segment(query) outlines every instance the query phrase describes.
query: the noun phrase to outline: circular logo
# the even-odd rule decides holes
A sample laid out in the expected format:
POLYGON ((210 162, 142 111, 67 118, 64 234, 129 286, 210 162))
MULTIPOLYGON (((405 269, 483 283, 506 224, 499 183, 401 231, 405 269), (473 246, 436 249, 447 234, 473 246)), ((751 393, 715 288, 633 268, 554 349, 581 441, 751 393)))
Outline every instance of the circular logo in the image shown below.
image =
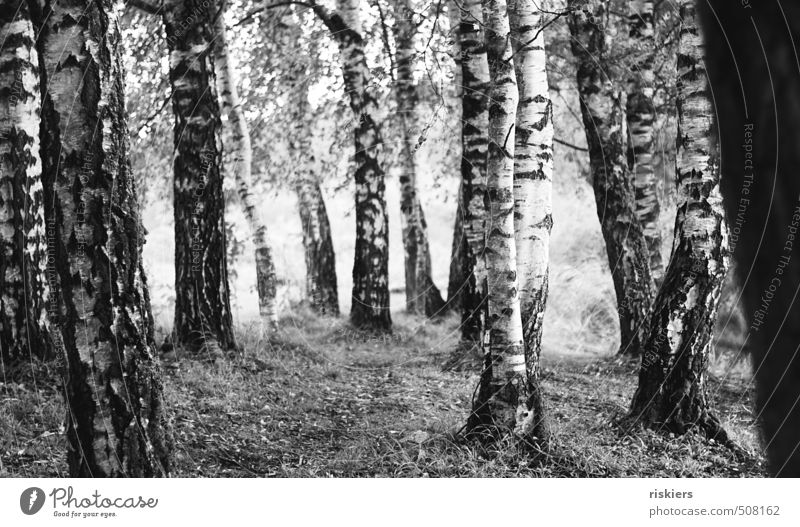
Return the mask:
POLYGON ((20 507, 23 513, 27 515, 33 515, 40 511, 44 504, 45 500, 45 494, 42 489, 35 487, 31 487, 22 492, 20 499, 20 507))

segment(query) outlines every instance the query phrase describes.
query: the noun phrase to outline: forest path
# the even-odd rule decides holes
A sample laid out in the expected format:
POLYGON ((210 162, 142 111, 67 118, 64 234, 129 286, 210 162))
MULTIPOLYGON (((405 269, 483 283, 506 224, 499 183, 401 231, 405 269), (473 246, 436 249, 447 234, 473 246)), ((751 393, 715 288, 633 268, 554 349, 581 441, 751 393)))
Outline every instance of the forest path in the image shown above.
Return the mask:
MULTIPOLYGON (((312 476, 629 476, 694 476, 758 474, 760 458, 738 463, 722 448, 695 437, 673 439, 649 432, 635 437, 622 437, 610 422, 625 414, 635 386, 637 364, 565 350, 546 350, 543 359, 543 385, 549 415, 561 454, 548 466, 529 466, 511 451, 487 457, 475 446, 454 439, 468 415, 478 370, 446 371, 442 367, 458 340, 457 323, 453 318, 435 324, 404 316, 396 317, 393 336, 377 336, 355 331, 342 320, 320 320, 301 316, 285 321, 282 331, 266 345, 245 343, 243 353, 212 367, 198 362, 180 362, 172 383, 171 401, 179 416, 193 411, 197 415, 175 421, 179 448, 179 471, 187 475, 312 476)), ((724 423, 741 444, 754 450, 755 432, 749 407, 750 393, 741 377, 729 376, 722 382, 711 379, 724 423)))
MULTIPOLYGON (((684 477, 762 475, 761 457, 739 463, 725 449, 693 436, 674 439, 647 431, 634 437, 622 437, 610 422, 626 412, 636 381, 636 364, 584 353, 545 349, 542 361, 543 391, 559 454, 543 465, 531 466, 511 449, 488 453, 456 439, 455 433, 465 424, 477 378, 477 367, 445 371, 442 367, 459 340, 455 316, 436 323, 397 314, 392 336, 377 336, 355 331, 342 319, 321 319, 302 313, 282 320, 281 332, 267 340, 257 338, 255 330, 244 328, 239 335, 240 351, 210 362, 184 353, 164 355, 165 391, 173 419, 176 476, 197 477, 535 476, 645 476, 684 477)), ((0 429, 12 431, 0 437, 0 475, 53 476, 66 473, 63 403, 56 390, 40 379, 37 394, 32 383, 5 385, 0 390, 0 429)), ((744 376, 712 376, 710 385, 720 418, 735 440, 751 451, 756 452, 756 430, 750 408, 752 394, 744 376)))

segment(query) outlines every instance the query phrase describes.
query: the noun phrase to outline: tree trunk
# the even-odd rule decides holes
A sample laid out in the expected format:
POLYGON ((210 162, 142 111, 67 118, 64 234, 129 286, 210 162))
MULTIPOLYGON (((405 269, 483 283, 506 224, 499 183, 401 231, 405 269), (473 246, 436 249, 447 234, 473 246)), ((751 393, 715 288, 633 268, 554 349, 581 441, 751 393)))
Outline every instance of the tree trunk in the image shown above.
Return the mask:
POLYGON ((552 212, 553 140, 552 102, 549 96, 544 35, 540 9, 535 0, 510 0, 509 5, 509 19, 511 28, 515 70, 519 91, 519 103, 516 116, 514 168, 514 224, 520 303, 527 370, 528 394, 529 398, 527 402, 529 434, 546 441, 550 438, 545 418, 539 378, 542 333, 548 289, 550 232, 553 224, 552 212))
POLYGON ((357 0, 337 0, 339 13, 329 14, 322 6, 315 4, 313 9, 326 25, 338 44, 341 58, 344 84, 354 116, 356 211, 356 234, 351 315, 351 322, 354 326, 370 330, 381 331, 391 331, 390 300, 388 278, 388 217, 386 212, 384 172, 382 162, 382 139, 378 115, 378 105, 369 85, 370 72, 366 61, 364 41, 359 20, 357 0))
POLYGON ((756 386, 756 413, 768 457, 770 474, 783 477, 800 477, 800 354, 797 347, 800 342, 800 245, 796 236, 800 225, 800 148, 800 108, 797 97, 800 92, 800 72, 797 65, 797 44, 800 40, 800 5, 796 2, 764 2, 732 9, 728 1, 711 0, 696 4, 706 39, 706 65, 713 96, 720 148, 722 189, 730 227, 730 243, 740 275, 749 325, 747 345, 752 349, 752 362, 756 386))
POLYGON ((571 13, 568 22, 572 39, 572 51, 578 61, 577 78, 582 113, 589 151, 595 199, 616 294, 621 336, 620 354, 640 355, 642 346, 641 339, 646 333, 646 326, 653 295, 653 284, 649 268, 649 254, 641 226, 635 212, 635 200, 625 153, 625 137, 623 96, 607 76, 615 70, 607 55, 605 22, 608 15, 607 0, 591 0, 585 3, 570 0, 571 13))
POLYGON ((453 236, 449 274, 447 301, 444 309, 455 309, 463 304, 463 292, 464 286, 468 279, 464 267, 464 261, 466 254, 466 238, 464 229, 463 192, 463 185, 459 185, 456 216, 454 223, 453 236))
POLYGON ((39 80, 39 60, 34 41, 35 37, 27 0, 14 0, 0 8, 0 371, 9 372, 35 358, 43 360, 52 358, 53 351, 46 327, 46 314, 49 291, 46 273, 47 254, 41 172, 39 133, 41 104, 39 80))
POLYGON ((462 73, 463 85, 462 108, 462 145, 461 168, 465 235, 467 242, 464 263, 464 271, 468 279, 463 288, 463 299, 461 333, 462 344, 468 346, 481 346, 485 330, 487 286, 484 253, 486 249, 485 226, 487 213, 486 206, 486 171, 488 144, 488 105, 489 71, 482 30, 483 18, 480 0, 463 0, 459 36, 462 52, 462 73))
POLYGON ((57 310, 51 312, 56 347, 66 359, 64 386, 68 410, 67 429, 70 475, 74 477, 152 477, 168 475, 170 442, 160 372, 155 356, 152 321, 146 282, 141 271, 143 233, 128 155, 128 132, 125 120, 120 35, 112 1, 46 2, 43 6, 41 35, 38 45, 41 58, 43 103, 42 146, 49 247, 53 263, 49 270, 57 274, 62 288, 57 310))
POLYGON ((631 418, 648 426, 681 435, 696 427, 705 432, 712 438, 727 439, 718 421, 709 411, 706 390, 707 368, 721 289, 728 266, 728 237, 719 185, 720 172, 718 152, 713 143, 712 117, 714 109, 707 85, 701 32, 696 19, 693 0, 681 0, 680 5, 681 27, 678 53, 677 100, 678 129, 676 178, 678 186, 677 214, 673 250, 663 284, 656 299, 639 377, 639 383, 631 408, 631 418))
POLYGON ((317 313, 335 316, 339 316, 339 305, 335 257, 330 225, 322 192, 318 182, 307 170, 299 180, 296 186, 299 212, 303 231, 303 240, 307 273, 306 278, 306 289, 311 308, 317 313))
POLYGON ((486 258, 488 293, 487 337, 484 349, 484 369, 481 375, 479 391, 468 424, 468 430, 474 434, 486 434, 495 437, 511 433, 524 434, 528 411, 526 404, 528 398, 522 321, 521 317, 514 232, 514 134, 518 95, 513 62, 506 0, 483 0, 483 13, 486 35, 486 46, 491 79, 489 111, 489 145, 487 163, 487 199, 489 206, 486 258))
POLYGON ((455 0, 449 0, 447 4, 447 12, 449 24, 449 38, 454 66, 453 75, 454 96, 458 99, 460 107, 460 101, 463 94, 463 80, 462 69, 463 65, 460 29, 462 17, 462 2, 455 0))
MULTIPOLYGON (((463 303, 463 286, 468 280, 465 270, 464 260, 466 256, 466 238, 464 230, 463 195, 463 182, 458 189, 456 218, 454 224, 453 239, 449 272, 447 299, 445 306, 446 310, 460 309, 463 303)), ((463 95, 462 52, 459 31, 461 20, 461 10, 458 3, 452 0, 446 5, 450 28, 449 37, 451 41, 452 54, 454 63, 453 78, 455 105, 451 110, 455 113, 454 121, 461 123, 461 103, 463 95)), ((457 150, 459 154, 463 153, 463 146, 459 135, 457 150)))
POLYGON ((274 332, 278 325, 277 293, 276 275, 271 250, 267 240, 266 225, 257 208, 251 191, 253 187, 252 168, 252 148, 249 130, 237 89, 237 76, 229 55, 226 34, 223 3, 215 20, 214 64, 217 75, 217 85, 223 110, 228 116, 233 154, 233 172, 237 191, 249 226, 255 251, 256 274, 259 309, 263 331, 274 332))
POLYGON ((224 215, 224 202, 221 167, 220 113, 215 85, 214 65, 212 61, 214 32, 211 20, 216 13, 215 3, 204 3, 199 0, 164 0, 163 17, 170 56, 170 78, 175 119, 174 146, 175 294, 176 298, 174 332, 175 344, 193 350, 202 350, 217 353, 222 349, 235 349, 228 281, 224 215))
MULTIPOLYGON (((310 71, 305 60, 301 58, 287 66, 288 70, 284 77, 284 86, 293 94, 292 103, 287 109, 294 124, 287 129, 290 154, 291 175, 297 199, 298 209, 303 232, 303 243, 306 268, 306 300, 311 310, 321 315, 336 316, 340 314, 335 254, 331 228, 323 195, 318 178, 314 173, 315 163, 314 144, 314 111, 308 99, 310 71)), ((291 9, 280 13, 278 22, 282 30, 277 34, 281 44, 291 46, 299 38, 303 31, 296 13, 291 9)), ((315 56, 319 51, 320 42, 312 42, 308 54, 315 56)))
POLYGON ((395 8, 396 14, 394 27, 396 47, 396 79, 393 90, 397 107, 397 114, 402 136, 401 171, 399 178, 401 190, 401 210, 405 263, 406 308, 408 312, 431 317, 440 313, 445 303, 432 278, 430 250, 424 214, 419 196, 416 178, 415 147, 417 140, 413 133, 416 122, 416 109, 419 102, 413 77, 413 69, 416 53, 414 42, 417 27, 414 20, 412 7, 409 0, 396 0, 395 8))
POLYGON ((656 285, 660 284, 664 270, 661 252, 662 241, 659 224, 660 205, 658 195, 658 180, 653 167, 655 109, 653 101, 654 81, 653 61, 656 48, 654 37, 653 0, 632 0, 629 5, 628 25, 631 48, 635 54, 636 61, 628 79, 626 115, 629 127, 630 143, 629 158, 632 162, 633 177, 637 216, 642 226, 650 257, 650 269, 656 285))

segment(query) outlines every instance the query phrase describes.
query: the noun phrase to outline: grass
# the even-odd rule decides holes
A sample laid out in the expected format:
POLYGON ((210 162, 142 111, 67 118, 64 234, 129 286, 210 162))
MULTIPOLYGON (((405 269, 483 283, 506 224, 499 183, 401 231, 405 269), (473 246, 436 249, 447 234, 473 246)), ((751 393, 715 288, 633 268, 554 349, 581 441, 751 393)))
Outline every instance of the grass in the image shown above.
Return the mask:
MULTIPOLYGON (((163 357, 166 394, 172 413, 176 448, 174 475, 182 477, 515 477, 617 477, 638 476, 677 477, 732 477, 765 475, 751 408, 752 392, 742 366, 726 373, 724 360, 717 361, 711 376, 711 393, 718 415, 735 441, 751 454, 742 461, 723 448, 694 435, 676 438, 648 431, 622 437, 611 422, 625 412, 635 386, 635 365, 595 355, 544 350, 542 379, 557 448, 550 455, 533 461, 504 444, 491 451, 459 440, 456 433, 466 420, 477 376, 474 371, 441 371, 458 339, 455 317, 434 323, 395 313, 395 333, 387 340, 351 330, 342 319, 317 318, 300 310, 283 320, 281 332, 264 342, 252 328, 243 328, 239 337, 241 350, 213 363, 198 361, 174 352, 163 357)), ((0 476, 62 477, 66 472, 62 401, 46 371, 38 371, 25 382, 0 385, 0 429, 7 431, 0 440, 0 476)))

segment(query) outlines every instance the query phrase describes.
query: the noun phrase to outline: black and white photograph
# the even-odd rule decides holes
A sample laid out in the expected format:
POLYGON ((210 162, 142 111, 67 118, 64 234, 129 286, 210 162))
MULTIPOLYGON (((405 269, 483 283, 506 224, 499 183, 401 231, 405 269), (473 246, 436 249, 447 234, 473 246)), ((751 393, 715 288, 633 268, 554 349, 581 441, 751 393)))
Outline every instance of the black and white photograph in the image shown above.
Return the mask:
POLYGON ((800 0, 0 0, 0 525, 86 521, 129 526, 164 520, 292 525, 387 525, 594 520, 604 524, 800 525, 793 499, 800 458, 800 0), (273 504, 235 504, 245 493, 273 504), (379 520, 391 498, 398 516, 379 520), (301 495, 324 497, 313 510, 301 495))

